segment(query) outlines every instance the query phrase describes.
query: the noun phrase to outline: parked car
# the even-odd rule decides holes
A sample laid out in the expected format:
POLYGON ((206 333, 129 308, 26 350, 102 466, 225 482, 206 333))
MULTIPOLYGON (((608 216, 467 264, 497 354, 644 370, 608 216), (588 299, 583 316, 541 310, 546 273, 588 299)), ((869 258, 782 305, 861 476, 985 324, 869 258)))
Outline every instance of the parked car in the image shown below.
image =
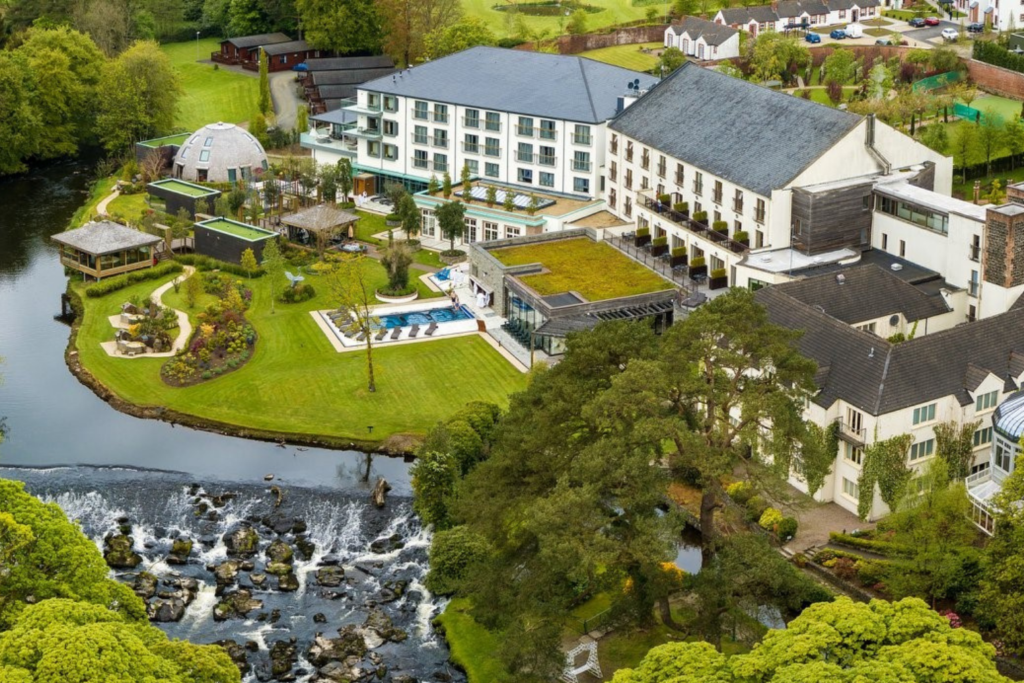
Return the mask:
POLYGON ((960 37, 958 31, 952 28, 944 28, 941 32, 942 38, 950 42, 955 41, 960 37))
POLYGON ((969 33, 982 33, 984 30, 984 25, 981 23, 975 22, 967 25, 966 30, 969 33))
POLYGON ((840 40, 844 39, 848 36, 845 31, 841 29, 835 29, 829 33, 831 39, 840 40))
POLYGON ((341 251, 348 253, 364 253, 367 249, 366 245, 361 244, 353 242, 347 242, 341 246, 341 251))
POLYGON ((880 38, 875 41, 875 44, 881 46, 895 46, 900 45, 904 46, 908 45, 908 41, 904 39, 897 40, 891 37, 886 37, 884 38, 880 38))
POLYGON ((926 24, 924 19, 920 17, 914 17, 909 20, 908 24, 913 27, 924 27, 926 24))
POLYGON ((925 25, 928 26, 939 26, 941 22, 939 18, 934 16, 929 16, 924 19, 925 25))
POLYGON ((805 36, 805 41, 809 43, 816 44, 821 43, 821 37, 819 34, 812 32, 808 32, 805 36))

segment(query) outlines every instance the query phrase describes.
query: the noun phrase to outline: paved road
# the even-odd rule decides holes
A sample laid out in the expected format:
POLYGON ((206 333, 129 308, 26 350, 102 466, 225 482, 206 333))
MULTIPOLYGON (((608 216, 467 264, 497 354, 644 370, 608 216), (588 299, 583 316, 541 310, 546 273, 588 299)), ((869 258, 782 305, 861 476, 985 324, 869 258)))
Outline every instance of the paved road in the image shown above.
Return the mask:
POLYGON ((270 82, 272 98, 276 115, 278 127, 287 130, 293 129, 296 123, 297 107, 301 102, 296 93, 295 72, 289 71, 270 73, 270 82))
POLYGON ((948 21, 942 21, 939 26, 931 26, 907 31, 902 34, 908 38, 920 41, 924 41, 936 39, 941 39, 941 31, 946 28, 951 28, 959 32, 960 28, 959 24, 948 21))

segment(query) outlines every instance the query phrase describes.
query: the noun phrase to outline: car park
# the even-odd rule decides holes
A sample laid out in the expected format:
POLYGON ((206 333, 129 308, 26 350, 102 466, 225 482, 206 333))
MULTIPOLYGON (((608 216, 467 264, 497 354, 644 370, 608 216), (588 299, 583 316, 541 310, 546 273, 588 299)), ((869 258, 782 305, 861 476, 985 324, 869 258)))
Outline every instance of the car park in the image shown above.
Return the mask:
POLYGON ((959 34, 957 30, 952 28, 944 28, 941 32, 942 38, 948 41, 955 41, 959 38, 959 34))
POLYGON ((836 29, 831 31, 829 35, 831 39, 837 40, 841 40, 846 38, 847 36, 845 31, 841 29, 836 29))
POLYGON ((808 32, 805 36, 805 41, 809 43, 816 44, 821 43, 821 37, 818 33, 808 32))
POLYGON ((917 28, 926 26, 925 20, 920 17, 914 17, 909 20, 908 23, 911 26, 917 28))
POLYGON ((928 26, 940 26, 941 20, 937 17, 933 16, 929 16, 924 19, 925 25, 928 26))

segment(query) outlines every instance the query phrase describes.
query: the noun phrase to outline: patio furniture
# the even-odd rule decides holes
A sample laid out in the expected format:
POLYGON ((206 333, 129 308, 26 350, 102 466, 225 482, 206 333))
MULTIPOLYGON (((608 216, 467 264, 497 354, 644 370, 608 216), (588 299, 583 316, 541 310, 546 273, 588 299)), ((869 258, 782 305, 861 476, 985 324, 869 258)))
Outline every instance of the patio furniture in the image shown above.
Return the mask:
POLYGON ((367 336, 365 331, 361 331, 356 338, 356 341, 360 342, 365 341, 366 337, 367 336))
POLYGON ((382 327, 374 337, 375 341, 382 341, 387 334, 387 329, 382 327))
POLYGON ((392 332, 389 338, 391 340, 397 340, 401 333, 401 328, 399 327, 395 327, 392 332))
POLYGON ((417 325, 412 325, 411 329, 410 330, 409 338, 415 338, 418 334, 421 328, 417 325))
POLYGON ((599 663, 597 645, 596 641, 592 641, 578 645, 566 654, 566 667, 561 676, 561 680, 567 683, 578 683, 580 674, 588 673, 600 679, 603 677, 599 663), (588 654, 584 664, 576 667, 576 661, 579 655, 584 653, 588 654))
POLYGON ((436 322, 431 322, 430 324, 424 332, 425 336, 432 336, 434 332, 439 328, 436 322))

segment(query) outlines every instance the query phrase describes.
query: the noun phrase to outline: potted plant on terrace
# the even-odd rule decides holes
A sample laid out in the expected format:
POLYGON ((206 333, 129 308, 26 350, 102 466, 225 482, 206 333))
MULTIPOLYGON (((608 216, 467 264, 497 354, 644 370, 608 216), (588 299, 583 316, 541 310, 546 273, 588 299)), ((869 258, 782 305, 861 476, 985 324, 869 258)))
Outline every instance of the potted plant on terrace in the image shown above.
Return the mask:
POLYGON ((673 268, 679 266, 685 266, 688 260, 687 249, 684 245, 679 247, 676 247, 671 250, 671 265, 673 268))
POLYGON ((668 253, 667 238, 668 237, 662 236, 661 237, 657 237, 652 240, 652 245, 651 254, 656 257, 668 253))
POLYGON ((715 221, 712 225, 712 227, 716 232, 721 233, 728 233, 728 223, 725 221, 715 221))
POLYGON ((706 261, 704 257, 696 257, 689 263, 689 274, 690 278, 695 280, 707 274, 707 270, 706 261))
POLYGON ((641 227, 636 232, 634 243, 636 247, 642 247, 651 242, 650 230, 646 227, 641 227))
POLYGON ((689 215, 689 206, 688 202, 676 202, 673 206, 673 210, 678 213, 685 215, 689 215))
POLYGON ((709 280, 709 289, 715 290, 727 287, 728 285, 728 280, 726 268, 719 268, 712 271, 709 280))
POLYGON ((748 232, 744 231, 737 231, 733 236, 733 240, 742 244, 749 246, 749 236, 748 232))

